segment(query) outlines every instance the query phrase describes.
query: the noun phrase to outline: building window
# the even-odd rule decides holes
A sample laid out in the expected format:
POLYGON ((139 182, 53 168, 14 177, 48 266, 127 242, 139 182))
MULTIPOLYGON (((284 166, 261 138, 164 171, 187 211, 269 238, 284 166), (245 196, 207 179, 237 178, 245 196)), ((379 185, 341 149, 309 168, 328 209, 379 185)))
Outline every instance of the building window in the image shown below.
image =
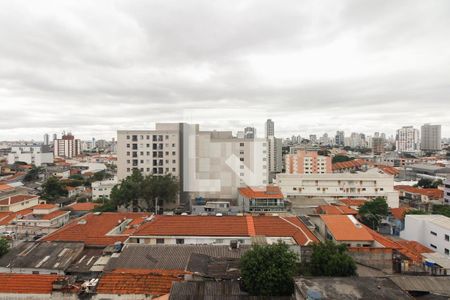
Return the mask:
POLYGON ((446 255, 449 255, 450 253, 449 254, 449 249, 445 248, 445 250, 444 250, 446 255))
POLYGON ((433 249, 437 249, 437 248, 434 244, 430 244, 430 245, 433 249))
POLYGON ((449 235, 445 234, 445 240, 448 241, 450 240, 449 235))
POLYGON ((157 238, 156 240, 156 244, 164 244, 164 239, 162 238, 157 238))
POLYGON ((437 233, 433 231, 430 231, 430 234, 436 236, 437 236, 437 233))
POLYGON ((184 244, 184 239, 176 239, 176 244, 184 244))

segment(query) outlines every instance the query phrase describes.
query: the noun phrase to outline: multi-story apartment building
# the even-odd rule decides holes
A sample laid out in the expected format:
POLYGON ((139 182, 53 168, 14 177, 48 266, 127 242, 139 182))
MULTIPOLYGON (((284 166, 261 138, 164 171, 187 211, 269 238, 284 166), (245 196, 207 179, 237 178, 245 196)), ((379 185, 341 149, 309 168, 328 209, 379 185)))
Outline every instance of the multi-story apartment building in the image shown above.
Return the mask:
POLYGON ((75 137, 70 133, 66 134, 63 134, 61 139, 56 139, 53 141, 54 145, 54 157, 65 158, 72 158, 77 156, 81 154, 81 142, 79 139, 75 139, 75 137))
POLYGON ((393 176, 382 174, 375 172, 365 172, 363 173, 337 173, 315 174, 277 174, 276 183, 280 187, 283 194, 288 197, 295 196, 318 197, 334 199, 345 198, 363 198, 372 199, 378 197, 384 197, 387 201, 389 207, 399 207, 399 199, 398 192, 394 190, 394 180, 393 176))
POLYGON ((121 130, 117 132, 117 154, 118 160, 117 165, 118 169, 118 179, 121 180, 132 174, 133 169, 139 169, 144 175, 151 174, 163 175, 166 174, 171 174, 177 177, 181 174, 181 161, 180 152, 182 149, 182 142, 181 140, 183 123, 177 123, 169 124, 167 123, 157 123, 154 130, 121 130))
POLYGON ((298 151, 294 154, 285 154, 285 172, 288 174, 319 174, 332 173, 332 162, 331 157, 319 155, 317 151, 296 150, 298 151))
POLYGON ((134 169, 138 169, 144 174, 152 174, 161 175, 170 173, 178 178, 183 200, 201 197, 207 199, 237 199, 239 187, 249 185, 253 186, 264 185, 268 183, 268 147, 266 139, 250 139, 234 137, 231 132, 206 131, 200 131, 199 126, 183 123, 157 123, 154 130, 124 130, 118 131, 117 154, 118 177, 119 181, 130 175, 134 169))
POLYGON ((379 137, 374 137, 371 139, 372 143, 371 147, 374 154, 377 155, 381 154, 385 152, 384 150, 384 146, 385 142, 383 138, 379 137))
POLYGON ((245 127, 244 130, 244 138, 249 139, 257 138, 256 137, 256 128, 252 127, 245 127))
POLYGON ((269 180, 270 182, 274 179, 276 174, 282 172, 283 166, 283 162, 282 157, 283 159, 282 150, 282 140, 273 136, 269 136, 267 139, 268 151, 268 160, 269 180))
POLYGON ((400 232, 400 237, 407 240, 413 240, 422 244, 439 253, 449 256, 450 254, 450 218, 440 215, 415 215, 409 214, 405 216, 405 226, 404 230, 400 232))
POLYGON ((271 119, 268 119, 266 122, 265 126, 266 132, 265 130, 266 138, 272 137, 270 136, 275 136, 275 132, 274 123, 271 119))
POLYGON ((444 181, 444 204, 450 205, 450 178, 446 178, 448 179, 444 181))
POLYGON ((400 129, 397 130, 396 139, 396 151, 399 152, 416 152, 420 150, 419 130, 414 128, 411 126, 405 126, 400 129))
POLYGON ((425 124, 421 126, 421 138, 420 149, 424 151, 440 151, 441 149, 441 125, 435 125, 425 124))
POLYGON ((46 164, 53 163, 54 159, 53 158, 53 154, 47 146, 32 145, 30 146, 12 146, 11 151, 8 155, 8 163, 13 164, 16 162, 24 162, 28 164, 32 164, 38 167, 43 165, 41 164, 46 164))
POLYGON ((344 131, 337 131, 336 133, 335 140, 335 144, 339 146, 344 146, 344 131))

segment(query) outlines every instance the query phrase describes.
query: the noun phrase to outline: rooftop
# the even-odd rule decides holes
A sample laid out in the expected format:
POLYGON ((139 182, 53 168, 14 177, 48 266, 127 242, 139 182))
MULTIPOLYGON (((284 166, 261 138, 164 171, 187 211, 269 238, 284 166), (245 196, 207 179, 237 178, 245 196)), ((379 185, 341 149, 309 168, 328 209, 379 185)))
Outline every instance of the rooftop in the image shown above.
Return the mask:
POLYGON ((118 241, 123 242, 144 223, 146 218, 150 216, 148 213, 127 213, 110 212, 106 213, 90 213, 80 218, 74 220, 70 223, 45 237, 44 240, 49 241, 83 242, 87 245, 92 246, 105 246, 113 244, 118 241), (111 231, 126 221, 127 222, 126 226, 123 226, 122 231, 112 232, 111 231))
POLYGON ((282 193, 279 187, 275 186, 267 186, 265 187, 247 187, 239 188, 239 193, 243 196, 250 199, 282 199, 284 198, 282 193))
POLYGON ((336 241, 373 241, 374 239, 372 235, 368 232, 365 226, 364 226, 351 215, 320 215, 320 217, 323 221, 330 232, 336 241))
POLYGON ((318 240, 310 230, 296 217, 260 216, 225 216, 221 217, 213 216, 171 216, 157 215, 152 221, 145 224, 136 231, 132 236, 206 236, 247 237, 257 236, 276 237, 292 237, 299 245, 305 245, 318 240))
POLYGON ((48 275, 24 274, 4 273, 0 273, 0 293, 25 294, 51 294, 53 289, 53 283, 63 277, 56 275, 48 275))
POLYGON ((35 206, 34 205, 33 209, 52 209, 57 207, 57 205, 53 204, 40 204, 35 206))
POLYGON ((215 245, 153 245, 127 244, 118 257, 111 258, 105 269, 109 271, 116 269, 168 269, 166 270, 180 269, 185 270, 187 267, 192 254, 202 254, 210 257, 223 258, 240 258, 250 247, 241 245, 238 249, 230 250, 229 246, 215 245))
POLYGON ((443 190, 442 190, 435 188, 419 188, 406 185, 398 185, 393 187, 395 190, 402 191, 414 194, 418 194, 426 196, 437 199, 439 199, 443 198, 443 190))
POLYGON ((430 222, 445 229, 450 230, 450 218, 447 217, 442 215, 415 215, 409 214, 406 216, 406 220, 410 219, 421 220, 426 222, 430 222))
POLYGON ((66 207, 73 211, 90 211, 94 209, 94 208, 99 205, 97 203, 89 202, 85 202, 81 203, 74 203, 66 207))
POLYGON ((113 272, 104 274, 100 279, 96 291, 99 294, 117 294, 121 295, 128 294, 148 295, 159 296, 169 293, 173 282, 179 281, 183 280, 183 276, 186 272, 183 270, 139 270, 141 271, 122 269, 113 272))
POLYGON ((15 195, 13 196, 7 197, 0 200, 0 205, 7 205, 14 204, 26 201, 31 199, 38 198, 38 196, 34 195, 15 195))
POLYGON ((345 205, 321 205, 317 207, 317 211, 319 214, 338 215, 355 215, 359 212, 345 205))
POLYGON ((351 206, 355 206, 359 207, 363 205, 367 202, 367 200, 361 199, 345 198, 347 199, 341 199, 338 201, 344 204, 344 205, 351 206))
POLYGON ((23 242, 20 246, 12 248, 9 252, 0 259, 0 267, 7 268, 30 269, 64 270, 76 259, 83 249, 84 247, 83 243, 72 243, 50 242, 23 242))
POLYGON ((343 300, 366 299, 377 299, 392 300, 411 299, 410 295, 394 284, 389 278, 383 277, 316 277, 312 278, 299 278, 295 280, 296 287, 297 291, 307 299, 336 299, 343 300))

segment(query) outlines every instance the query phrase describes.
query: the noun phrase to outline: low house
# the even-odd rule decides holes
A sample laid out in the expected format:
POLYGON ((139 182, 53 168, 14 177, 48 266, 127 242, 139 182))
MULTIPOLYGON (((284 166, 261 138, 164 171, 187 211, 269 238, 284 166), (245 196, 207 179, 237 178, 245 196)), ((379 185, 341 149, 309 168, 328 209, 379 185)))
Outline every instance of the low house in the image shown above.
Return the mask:
POLYGON ((65 209, 69 210, 73 216, 81 216, 93 211, 99 204, 91 202, 75 202, 65 207, 65 209))
POLYGON ((147 213, 130 213, 108 212, 106 213, 90 213, 80 218, 74 220, 68 224, 47 236, 42 240, 47 241, 83 242, 88 246, 105 246, 112 245, 117 242, 123 242, 144 224, 151 215, 147 213))
POLYGON ((442 190, 435 188, 420 188, 404 185, 398 185, 393 188, 399 192, 399 196, 411 201, 419 203, 428 203, 431 201, 435 200, 439 201, 443 201, 444 194, 442 190))
POLYGON ((24 195, 20 194, 22 195, 17 195, 11 196, 1 199, 0 200, 0 212, 3 211, 16 212, 25 209, 30 208, 39 204, 39 196, 35 195, 24 195))
POLYGON ((349 207, 345 205, 320 205, 316 208, 316 212, 319 214, 340 215, 352 215, 356 216, 358 213, 358 211, 349 207))
POLYGON ((239 188, 238 206, 242 207, 245 212, 278 212, 286 210, 284 197, 279 187, 275 186, 266 186, 264 187, 247 187, 239 188))
POLYGON ((68 197, 71 198, 71 197, 75 197, 85 192, 86 188, 87 187, 81 186, 74 187, 70 186, 67 186, 66 189, 68 193, 68 197))
POLYGON ((204 244, 229 245, 231 241, 237 241, 241 244, 248 245, 252 244, 256 240, 262 240, 266 243, 273 243, 281 240, 288 244, 295 245, 308 245, 313 242, 318 241, 316 237, 298 217, 264 216, 177 216, 157 215, 150 220, 133 233, 126 243, 157 244, 204 244))
POLYGON ((359 222, 353 215, 321 215, 318 217, 309 219, 316 225, 319 232, 322 237, 327 240, 331 240, 337 243, 345 244, 349 247, 372 247, 376 246, 374 238, 364 225, 359 222))
POLYGON ((109 199, 112 190, 115 185, 117 185, 118 181, 117 177, 113 177, 111 178, 106 180, 93 182, 91 185, 92 187, 92 199, 95 200, 102 198, 109 199))
POLYGON ((65 271, 79 256, 83 250, 84 246, 83 243, 46 242, 23 242, 20 246, 12 248, 7 254, 0 258, 0 273, 5 273, 42 274, 53 274, 64 275, 65 271))
POLYGON ((24 226, 52 228, 56 228, 60 227, 69 222, 69 218, 70 212, 68 211, 59 210, 58 206, 53 204, 41 204, 31 208, 32 212, 21 217, 16 219, 16 224, 19 225, 24 226))

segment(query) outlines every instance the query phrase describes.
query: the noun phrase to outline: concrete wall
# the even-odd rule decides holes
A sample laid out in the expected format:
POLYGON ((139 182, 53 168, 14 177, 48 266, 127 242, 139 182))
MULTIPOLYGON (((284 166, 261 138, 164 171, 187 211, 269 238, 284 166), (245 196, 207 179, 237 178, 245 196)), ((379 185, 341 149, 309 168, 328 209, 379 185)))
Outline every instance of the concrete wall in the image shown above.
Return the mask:
POLYGON ((388 248, 375 248, 357 247, 349 248, 349 254, 356 262, 366 266, 372 267, 383 271, 388 273, 392 273, 392 249, 388 248))

